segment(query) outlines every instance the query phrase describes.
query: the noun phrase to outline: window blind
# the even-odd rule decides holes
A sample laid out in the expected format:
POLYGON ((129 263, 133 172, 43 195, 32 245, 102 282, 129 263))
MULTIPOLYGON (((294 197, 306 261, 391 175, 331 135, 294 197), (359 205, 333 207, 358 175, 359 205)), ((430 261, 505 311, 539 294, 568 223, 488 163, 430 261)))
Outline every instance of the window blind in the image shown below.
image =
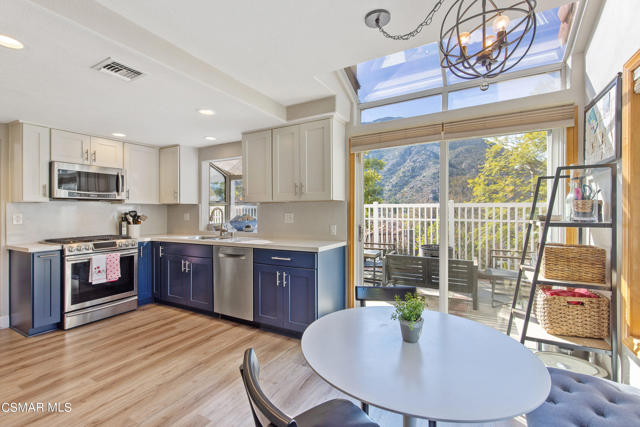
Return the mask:
POLYGON ((439 141, 492 136, 536 130, 567 127, 574 126, 574 104, 495 115, 457 121, 444 122, 398 130, 386 131, 363 135, 351 136, 351 152, 359 152, 383 148, 439 141))
POLYGON ((382 148, 386 148, 398 146, 440 141, 442 138, 442 122, 434 124, 398 130, 380 132, 371 134, 355 136, 351 136, 351 152, 359 152, 382 148))

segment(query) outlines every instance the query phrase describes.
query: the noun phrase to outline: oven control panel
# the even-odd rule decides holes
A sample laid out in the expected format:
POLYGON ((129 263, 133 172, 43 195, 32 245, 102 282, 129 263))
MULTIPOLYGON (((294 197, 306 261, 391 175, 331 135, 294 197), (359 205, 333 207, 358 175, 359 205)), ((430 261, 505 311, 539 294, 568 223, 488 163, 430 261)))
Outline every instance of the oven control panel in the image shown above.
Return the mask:
POLYGON ((118 251, 128 249, 132 249, 137 248, 137 239, 123 239, 121 240, 117 240, 93 242, 77 243, 64 245, 64 254, 69 255, 88 254, 96 252, 118 251))

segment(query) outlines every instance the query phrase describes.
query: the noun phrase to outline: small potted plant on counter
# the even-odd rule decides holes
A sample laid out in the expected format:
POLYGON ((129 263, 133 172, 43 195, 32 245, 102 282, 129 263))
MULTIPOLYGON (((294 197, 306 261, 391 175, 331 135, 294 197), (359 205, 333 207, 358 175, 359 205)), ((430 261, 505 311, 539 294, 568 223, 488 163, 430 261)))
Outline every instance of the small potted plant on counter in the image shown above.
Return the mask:
POLYGON ((425 308, 425 298, 416 294, 407 293, 404 300, 396 295, 394 304, 395 310, 391 317, 395 320, 399 320, 402 336, 404 341, 410 343, 416 343, 420 337, 423 324, 422 314, 425 308))

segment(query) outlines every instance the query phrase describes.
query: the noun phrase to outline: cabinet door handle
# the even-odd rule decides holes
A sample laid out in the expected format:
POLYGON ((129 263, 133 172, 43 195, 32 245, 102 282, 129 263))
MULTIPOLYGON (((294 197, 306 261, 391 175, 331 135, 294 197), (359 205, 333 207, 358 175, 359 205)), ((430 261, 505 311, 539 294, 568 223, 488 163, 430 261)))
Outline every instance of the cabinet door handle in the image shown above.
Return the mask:
POLYGON ((141 245, 139 248, 139 254, 140 258, 143 258, 143 248, 141 245))
POLYGON ((93 151, 92 156, 92 162, 96 162, 97 156, 96 151, 93 151))
POLYGON ((89 151, 87 148, 85 151, 85 161, 88 162, 89 160, 89 151))
POLYGON ((131 190, 127 189, 126 194, 126 199, 129 199, 130 197, 130 191, 131 190))
POLYGON ((181 261, 181 270, 184 274, 185 270, 185 261, 183 258, 181 261))
POLYGON ((163 255, 163 246, 159 246, 159 257, 162 257, 163 255))
POLYGON ((47 184, 43 184, 43 193, 43 197, 47 197, 48 195, 47 188, 47 184))
POLYGON ((287 283, 286 282, 287 275, 286 277, 286 272, 281 273, 283 274, 283 288, 286 287, 287 283))
POLYGON ((38 257, 42 259, 45 258, 53 258, 58 256, 58 254, 52 254, 48 255, 39 255, 38 257))
POLYGON ((277 280, 276 285, 278 287, 280 287, 280 272, 278 271, 276 272, 277 276, 277 280))
POLYGON ((191 271, 190 267, 192 263, 187 260, 185 260, 185 272, 188 273, 191 271))
POLYGON ((272 256, 271 259, 274 260, 286 261, 290 261, 293 260, 289 257, 282 257, 272 256))
POLYGON ((298 188, 299 184, 297 183, 298 182, 294 183, 294 195, 296 195, 297 197, 298 193, 298 188))
POLYGON ((300 185, 300 195, 302 196, 304 193, 304 183, 301 182, 300 185))

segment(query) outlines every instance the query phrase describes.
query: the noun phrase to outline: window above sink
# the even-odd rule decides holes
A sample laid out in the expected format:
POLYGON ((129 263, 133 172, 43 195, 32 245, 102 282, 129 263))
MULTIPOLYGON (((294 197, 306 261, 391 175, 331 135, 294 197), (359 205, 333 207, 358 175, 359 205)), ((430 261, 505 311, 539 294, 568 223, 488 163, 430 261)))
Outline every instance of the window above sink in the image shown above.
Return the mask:
POLYGON ((222 160, 213 160, 209 162, 208 179, 209 183, 208 202, 209 224, 219 225, 228 221, 238 231, 257 232, 257 205, 244 202, 244 196, 242 176, 242 157, 236 157, 222 160))

